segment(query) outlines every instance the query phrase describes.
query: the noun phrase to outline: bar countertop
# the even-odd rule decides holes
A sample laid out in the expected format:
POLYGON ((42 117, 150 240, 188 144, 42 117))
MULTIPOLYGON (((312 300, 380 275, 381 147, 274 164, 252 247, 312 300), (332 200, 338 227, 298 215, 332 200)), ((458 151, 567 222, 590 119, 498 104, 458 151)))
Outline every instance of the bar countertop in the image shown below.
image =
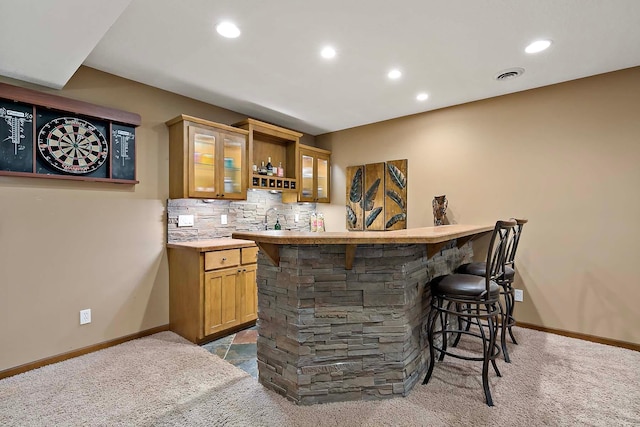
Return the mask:
POLYGON ((220 238, 218 239, 201 240, 184 242, 169 243, 165 246, 170 249, 182 249, 193 250, 197 252, 205 252, 217 250, 233 248, 250 247, 255 246, 254 241, 248 240, 225 238, 220 238))
POLYGON ((233 232, 232 237, 236 239, 252 240, 258 243, 303 245, 322 244, 330 245, 337 244, 383 244, 387 243, 408 244, 415 244, 419 243, 434 244, 446 242, 452 240, 477 235, 490 231, 495 227, 491 225, 476 225, 454 224, 449 225, 426 227, 389 231, 311 232, 304 232, 275 230, 248 232, 233 232))

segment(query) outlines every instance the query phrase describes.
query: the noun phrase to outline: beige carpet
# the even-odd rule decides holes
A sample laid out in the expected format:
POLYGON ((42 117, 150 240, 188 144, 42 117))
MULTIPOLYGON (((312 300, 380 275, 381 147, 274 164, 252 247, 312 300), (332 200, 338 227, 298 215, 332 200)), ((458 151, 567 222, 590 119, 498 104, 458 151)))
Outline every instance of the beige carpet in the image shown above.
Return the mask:
POLYGON ((640 426, 640 353, 519 328, 514 331, 522 345, 510 347, 513 364, 499 363, 504 377, 490 379, 496 407, 488 408, 483 401, 479 364, 450 359, 437 365, 430 384, 416 386, 408 397, 372 402, 351 402, 300 407, 265 389, 246 373, 170 332, 165 332, 5 379, 0 381, 0 425, 5 426, 380 426, 499 425, 504 426, 567 425, 610 426, 640 426))

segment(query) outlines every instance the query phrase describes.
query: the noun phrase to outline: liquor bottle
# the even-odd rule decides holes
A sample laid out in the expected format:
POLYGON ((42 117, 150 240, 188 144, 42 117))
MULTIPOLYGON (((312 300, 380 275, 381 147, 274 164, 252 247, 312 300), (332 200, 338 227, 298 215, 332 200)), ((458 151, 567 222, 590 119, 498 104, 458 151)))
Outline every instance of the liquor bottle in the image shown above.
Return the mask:
POLYGON ((273 166, 271 162, 271 157, 268 157, 268 161, 266 167, 267 175, 269 176, 273 176, 273 166))
POLYGON ((259 172, 260 175, 265 175, 267 174, 265 164, 264 160, 263 162, 262 160, 261 165, 259 172))
POLYGON ((256 164, 254 163, 252 167, 253 174, 257 174, 258 172, 258 168, 256 164))
POLYGON ((274 226, 274 229, 277 230, 281 230, 281 226, 279 222, 279 217, 277 217, 276 222, 274 226))
POLYGON ((282 165, 282 162, 279 162, 278 170, 277 175, 279 177, 284 177, 284 169, 282 165))

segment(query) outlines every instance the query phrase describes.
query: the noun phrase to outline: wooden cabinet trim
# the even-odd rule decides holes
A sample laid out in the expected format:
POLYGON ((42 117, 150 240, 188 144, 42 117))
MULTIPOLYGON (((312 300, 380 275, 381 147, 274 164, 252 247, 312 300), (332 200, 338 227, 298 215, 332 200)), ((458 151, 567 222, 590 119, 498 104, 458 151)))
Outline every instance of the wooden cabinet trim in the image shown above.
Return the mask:
POLYGON ((207 120, 187 115, 180 115, 170 120, 165 122, 165 125, 169 127, 180 122, 185 122, 187 126, 190 122, 194 124, 207 126, 208 127, 213 127, 219 129, 244 135, 248 135, 249 131, 245 129, 240 128, 207 120))

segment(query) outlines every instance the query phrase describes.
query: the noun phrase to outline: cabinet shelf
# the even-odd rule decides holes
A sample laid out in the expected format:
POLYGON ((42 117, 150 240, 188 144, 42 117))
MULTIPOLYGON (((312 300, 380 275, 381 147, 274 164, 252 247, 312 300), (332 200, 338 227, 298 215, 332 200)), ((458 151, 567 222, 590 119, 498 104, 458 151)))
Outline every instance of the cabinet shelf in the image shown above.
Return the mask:
POLYGON ((297 180, 293 178, 276 177, 272 176, 253 174, 250 182, 249 188, 256 189, 276 190, 286 192, 297 192, 297 180))
POLYGON ((299 140, 302 134, 291 130, 252 119, 248 119, 233 125, 249 132, 248 139, 248 165, 260 165, 262 161, 266 163, 270 157, 273 165, 277 166, 281 164, 285 171, 285 177, 254 174, 250 167, 248 174, 248 189, 275 190, 290 193, 296 193, 298 189, 296 172, 298 168, 297 164, 299 140))

